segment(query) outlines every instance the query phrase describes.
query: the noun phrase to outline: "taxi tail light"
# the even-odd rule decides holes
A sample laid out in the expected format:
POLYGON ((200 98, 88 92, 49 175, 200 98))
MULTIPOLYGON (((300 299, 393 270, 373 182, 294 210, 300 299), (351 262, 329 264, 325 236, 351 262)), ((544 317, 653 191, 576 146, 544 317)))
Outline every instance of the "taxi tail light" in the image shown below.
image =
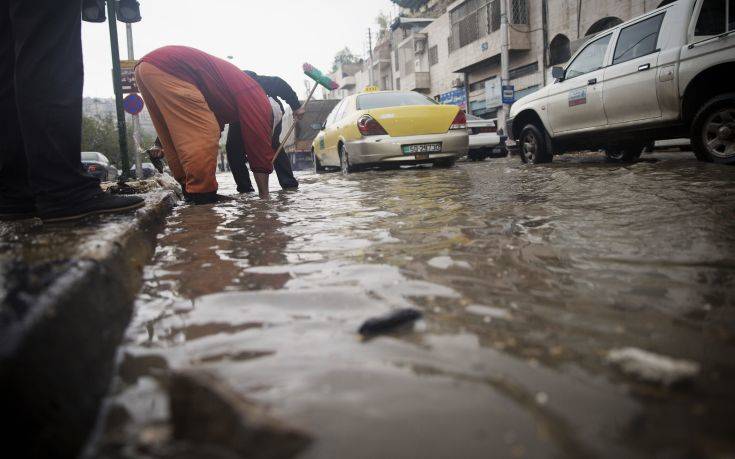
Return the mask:
POLYGON ((467 123, 466 116, 464 111, 460 109, 450 127, 450 130, 454 130, 467 129, 467 123))
POLYGON ((358 129, 363 136, 383 135, 387 135, 387 133, 383 127, 374 118, 369 115, 363 115, 358 119, 357 124, 358 129))

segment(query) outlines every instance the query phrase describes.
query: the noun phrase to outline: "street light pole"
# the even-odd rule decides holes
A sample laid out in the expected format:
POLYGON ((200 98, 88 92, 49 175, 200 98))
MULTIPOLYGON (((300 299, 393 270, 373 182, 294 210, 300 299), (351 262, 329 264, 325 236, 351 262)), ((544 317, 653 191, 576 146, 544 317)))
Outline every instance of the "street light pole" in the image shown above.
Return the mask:
MULTIPOLYGON (((141 145, 142 143, 139 115, 132 115, 132 130, 134 145, 134 157, 136 172, 136 176, 139 180, 143 178, 142 162, 140 153, 142 149, 141 145)), ((128 60, 135 60, 133 44, 132 25, 131 23, 126 23, 127 53, 128 60)))
MULTIPOLYGON (((500 26, 501 48, 501 95, 503 90, 503 87, 509 84, 509 73, 508 69, 509 65, 509 57, 508 18, 508 0, 500 0, 500 10, 501 21, 500 26)), ((503 102, 500 116, 498 116, 498 128, 502 128, 504 133, 507 133, 506 123, 510 106, 507 103, 503 102)))
POLYGON ((108 0, 107 5, 109 29, 112 59, 113 73, 113 86, 115 95, 117 118, 118 132, 120 152, 122 168, 121 181, 126 181, 129 177, 129 169, 130 167, 128 155, 127 134, 122 100, 121 73, 117 27, 115 4, 114 0, 108 0))

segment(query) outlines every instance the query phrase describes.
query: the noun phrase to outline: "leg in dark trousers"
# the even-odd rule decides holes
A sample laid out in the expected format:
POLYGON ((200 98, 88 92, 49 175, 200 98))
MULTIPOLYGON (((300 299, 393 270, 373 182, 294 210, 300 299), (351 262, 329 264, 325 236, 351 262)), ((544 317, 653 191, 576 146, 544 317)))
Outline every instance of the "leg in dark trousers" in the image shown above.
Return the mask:
POLYGON ((41 212, 51 212, 67 207, 72 203, 89 199, 100 192, 99 181, 86 173, 80 165, 83 69, 81 42, 81 1, 40 0, 31 2, 24 0, 0 0, 0 97, 0 108, 2 112, 0 174, 0 203, 10 205, 27 205, 30 196, 34 197, 36 208, 41 212))
MULTIPOLYGON (((277 157, 274 163, 274 168, 276 172, 279 183, 282 189, 293 189, 298 188, 299 184, 297 180, 295 179, 290 161, 286 152, 284 151, 277 157)), ((272 143, 274 150, 278 149, 280 145, 280 136, 282 129, 282 123, 280 123, 275 127, 272 143)))
POLYGON ((226 149, 227 157, 231 172, 236 182, 238 193, 255 192, 251 182, 247 165, 247 158, 242 138, 241 129, 239 124, 230 124, 229 126, 226 144, 226 149))
MULTIPOLYGON (((228 131, 226 147, 228 161, 230 165, 230 168, 237 185, 238 192, 242 193, 254 191, 251 183, 247 166, 247 153, 242 141, 242 136, 239 124, 231 124, 228 131)), ((286 153, 282 152, 274 163, 274 167, 279 183, 283 189, 292 189, 298 187, 298 182, 294 177, 291 165, 286 153)), ((279 139, 282 125, 280 123, 275 127, 272 143, 274 150, 280 146, 279 139)))

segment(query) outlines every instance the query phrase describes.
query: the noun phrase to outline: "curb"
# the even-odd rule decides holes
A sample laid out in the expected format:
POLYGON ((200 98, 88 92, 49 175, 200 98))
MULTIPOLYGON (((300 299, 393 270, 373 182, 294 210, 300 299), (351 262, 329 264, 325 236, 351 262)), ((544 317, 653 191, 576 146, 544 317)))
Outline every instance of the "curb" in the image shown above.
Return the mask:
POLYGON ((26 457, 76 457, 92 429, 113 374, 116 351, 133 312, 135 295, 140 287, 143 267, 153 253, 156 235, 176 202, 174 192, 157 191, 146 194, 146 205, 131 218, 127 215, 104 217, 91 233, 83 234, 65 250, 47 242, 55 236, 74 233, 80 225, 59 225, 44 228, 36 234, 29 234, 28 228, 5 229, 4 239, 15 231, 21 247, 15 261, 0 264, 3 279, 0 283, 0 400, 3 424, 1 428, 7 450, 24 452, 26 457), (25 256, 44 241, 49 246, 45 256, 25 256))

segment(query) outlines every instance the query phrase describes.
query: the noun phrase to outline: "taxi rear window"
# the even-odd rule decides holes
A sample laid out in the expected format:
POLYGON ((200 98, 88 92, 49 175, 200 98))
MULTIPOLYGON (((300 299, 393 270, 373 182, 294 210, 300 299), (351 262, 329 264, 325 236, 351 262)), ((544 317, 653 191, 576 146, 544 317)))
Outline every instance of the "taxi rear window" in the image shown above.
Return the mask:
POLYGON ((383 93, 376 93, 359 95, 357 99, 357 110, 365 110, 388 107, 403 106, 430 105, 435 105, 437 102, 419 93, 407 92, 387 92, 383 93))

